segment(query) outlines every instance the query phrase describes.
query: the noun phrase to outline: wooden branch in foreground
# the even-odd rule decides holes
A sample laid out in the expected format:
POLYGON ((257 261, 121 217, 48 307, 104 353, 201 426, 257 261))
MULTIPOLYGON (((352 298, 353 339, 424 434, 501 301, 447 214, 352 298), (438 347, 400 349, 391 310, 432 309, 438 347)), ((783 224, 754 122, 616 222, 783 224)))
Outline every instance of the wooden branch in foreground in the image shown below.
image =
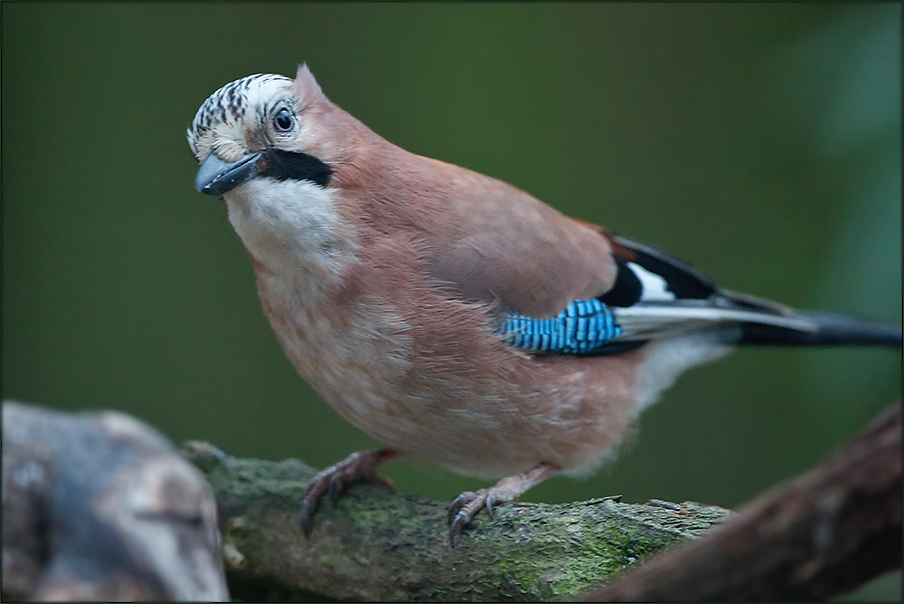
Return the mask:
POLYGON ((333 505, 326 500, 317 514, 311 539, 304 539, 297 523, 305 483, 315 474, 314 470, 295 460, 276 462, 229 458, 207 443, 192 443, 186 447, 190 458, 206 473, 218 503, 221 527, 227 544, 226 567, 232 597, 247 600, 291 600, 324 598, 387 601, 534 601, 574 597, 606 578, 666 547, 697 537, 726 516, 727 510, 688 503, 680 505, 654 501, 644 505, 624 504, 609 498, 564 505, 516 503, 499 506, 492 519, 481 513, 451 548, 447 540, 446 510, 448 503, 394 493, 372 485, 354 485, 333 505))
POLYGON ((90 601, 176 600, 225 601, 229 599, 222 563, 215 501, 203 476, 157 431, 134 418, 115 412, 67 413, 10 401, 3 401, 2 601, 44 600, 57 601, 90 601))
POLYGON ((122 414, 68 414, 5 401, 3 429, 3 599, 217 599, 227 597, 214 512, 219 512, 231 597, 247 600, 349 599, 395 601, 437 600, 454 601, 552 600, 575 597, 635 566, 606 588, 586 596, 592 600, 764 600, 823 599, 842 594, 901 564, 901 406, 896 404, 847 447, 817 469, 756 499, 739 514, 691 503, 677 504, 655 501, 637 506, 606 498, 560 506, 516 503, 499 506, 493 519, 481 513, 452 547, 447 543, 446 503, 402 495, 371 485, 354 485, 335 505, 325 502, 316 516, 311 540, 303 539, 297 522, 303 489, 315 471, 298 461, 272 462, 231 458, 206 443, 194 443, 184 451, 205 476, 189 465, 156 431, 122 414), (677 545, 656 559, 647 557, 677 545))
POLYGON ((778 486, 751 502, 723 525, 696 542, 685 544, 628 572, 604 588, 585 596, 584 601, 661 601, 756 600, 760 601, 823 600, 846 593, 885 572, 902 567, 902 517, 901 404, 897 401, 845 448, 822 465, 787 484, 778 486))

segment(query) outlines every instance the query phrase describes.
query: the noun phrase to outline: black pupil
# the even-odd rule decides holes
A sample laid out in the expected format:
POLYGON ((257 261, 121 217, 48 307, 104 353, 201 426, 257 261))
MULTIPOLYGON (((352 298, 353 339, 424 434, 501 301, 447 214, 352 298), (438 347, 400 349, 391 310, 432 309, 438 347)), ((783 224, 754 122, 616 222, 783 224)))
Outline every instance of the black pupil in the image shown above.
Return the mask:
POLYGON ((287 110, 282 110, 275 116, 275 124, 277 129, 283 131, 287 131, 291 129, 292 123, 292 118, 290 114, 287 110))

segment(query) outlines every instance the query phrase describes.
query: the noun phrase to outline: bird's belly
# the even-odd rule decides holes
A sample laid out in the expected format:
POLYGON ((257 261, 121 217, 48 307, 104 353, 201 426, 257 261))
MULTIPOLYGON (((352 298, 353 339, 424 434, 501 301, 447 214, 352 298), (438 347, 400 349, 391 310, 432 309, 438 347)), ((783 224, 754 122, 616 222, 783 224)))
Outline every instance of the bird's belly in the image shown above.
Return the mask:
POLYGON ((411 325, 390 308, 361 321, 328 305, 294 309, 290 314, 280 310, 287 306, 270 304, 262 289, 264 307, 285 352, 300 374, 349 422, 391 448, 432 461, 463 474, 495 479, 522 472, 542 462, 555 464, 566 471, 581 471, 594 467, 616 445, 633 417, 633 372, 618 358, 531 357, 508 347, 495 337, 470 337, 464 333, 446 343, 432 340, 425 343, 418 325, 411 325), (458 346, 463 338, 470 342, 470 348, 458 346))

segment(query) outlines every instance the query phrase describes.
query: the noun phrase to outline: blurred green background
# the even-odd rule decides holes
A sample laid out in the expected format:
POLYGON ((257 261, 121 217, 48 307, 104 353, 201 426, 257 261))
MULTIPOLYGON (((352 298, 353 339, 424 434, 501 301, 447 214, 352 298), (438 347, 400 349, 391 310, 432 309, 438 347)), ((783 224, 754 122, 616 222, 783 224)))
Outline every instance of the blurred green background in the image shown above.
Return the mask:
MULTIPOLYGON (((307 61, 328 96, 384 137, 411 151, 449 161, 511 182, 565 212, 679 255, 725 286, 802 307, 846 311, 901 324, 901 7, 896 4, 365 4, 2 4, 2 174, 3 396, 65 409, 116 408, 148 421, 175 441, 206 438, 233 455, 278 459, 297 456, 320 468, 375 443, 339 418, 297 375, 284 357, 259 306, 250 264, 220 201, 194 192, 195 162, 185 142, 185 130, 204 98, 230 80, 261 71, 293 75, 298 62, 307 61)), ((734 506, 820 462, 901 392, 901 351, 844 349, 815 351, 747 350, 687 374, 641 419, 638 434, 611 465, 586 480, 555 478, 526 494, 525 500, 559 502, 621 493, 631 503, 656 498, 734 506)), ((434 467, 399 462, 384 469, 401 491, 444 498, 487 484, 434 467)), ((900 586, 886 580, 872 595, 900 598, 900 586)))

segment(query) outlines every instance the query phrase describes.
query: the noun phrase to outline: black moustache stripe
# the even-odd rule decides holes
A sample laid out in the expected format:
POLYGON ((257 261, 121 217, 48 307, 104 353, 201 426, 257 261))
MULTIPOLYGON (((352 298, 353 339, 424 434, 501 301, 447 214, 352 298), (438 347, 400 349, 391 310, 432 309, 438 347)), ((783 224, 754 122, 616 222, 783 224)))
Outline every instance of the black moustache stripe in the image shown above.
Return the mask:
POLYGON ((333 172, 329 165, 314 157, 302 152, 292 152, 281 150, 268 150, 260 159, 257 166, 259 174, 279 180, 306 180, 325 188, 331 179, 333 172))

